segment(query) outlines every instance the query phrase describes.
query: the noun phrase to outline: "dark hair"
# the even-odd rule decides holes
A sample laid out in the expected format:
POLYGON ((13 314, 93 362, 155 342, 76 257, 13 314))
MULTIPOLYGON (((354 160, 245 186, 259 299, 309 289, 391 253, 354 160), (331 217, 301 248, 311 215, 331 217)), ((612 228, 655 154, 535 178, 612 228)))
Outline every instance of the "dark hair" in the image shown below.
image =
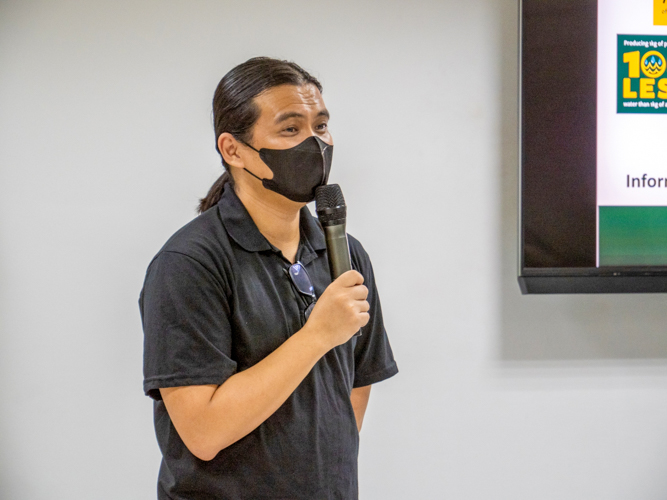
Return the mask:
MULTIPOLYGON (((270 88, 288 84, 298 86, 306 84, 314 84, 321 93, 322 87, 319 81, 295 63, 266 57, 255 57, 235 67, 226 74, 218 84, 213 99, 213 118, 216 143, 221 134, 227 132, 239 140, 249 144, 252 139, 252 129, 259 117, 260 111, 253 99, 270 88)), ((229 168, 222 157, 225 172, 215 182, 205 197, 200 200, 197 212, 202 213, 217 204, 221 197, 225 184, 234 183, 229 168)))

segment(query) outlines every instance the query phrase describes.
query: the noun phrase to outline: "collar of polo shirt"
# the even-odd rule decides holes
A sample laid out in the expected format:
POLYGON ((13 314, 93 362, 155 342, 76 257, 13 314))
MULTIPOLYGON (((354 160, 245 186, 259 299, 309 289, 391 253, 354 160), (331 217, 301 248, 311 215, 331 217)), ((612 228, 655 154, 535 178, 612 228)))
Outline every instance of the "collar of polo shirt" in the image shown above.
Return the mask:
MULTIPOLYGON (((230 184, 226 184, 217 208, 225 228, 230 236, 236 243, 249 252, 255 252, 272 250, 278 251, 260 232, 249 214, 230 184)), ((315 218, 311 214, 305 205, 300 211, 300 220, 301 236, 315 252, 327 249, 323 232, 315 218)), ((305 265, 317 256, 313 255, 300 261, 305 265)))

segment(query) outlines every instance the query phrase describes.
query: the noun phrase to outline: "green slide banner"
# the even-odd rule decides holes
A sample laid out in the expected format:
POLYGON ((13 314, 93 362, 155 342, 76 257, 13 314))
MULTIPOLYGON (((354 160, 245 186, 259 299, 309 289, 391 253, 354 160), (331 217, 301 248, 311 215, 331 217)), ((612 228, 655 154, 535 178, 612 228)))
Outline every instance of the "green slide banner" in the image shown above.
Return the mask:
POLYGON ((599 266, 667 266, 667 207, 661 206, 599 206, 599 266))

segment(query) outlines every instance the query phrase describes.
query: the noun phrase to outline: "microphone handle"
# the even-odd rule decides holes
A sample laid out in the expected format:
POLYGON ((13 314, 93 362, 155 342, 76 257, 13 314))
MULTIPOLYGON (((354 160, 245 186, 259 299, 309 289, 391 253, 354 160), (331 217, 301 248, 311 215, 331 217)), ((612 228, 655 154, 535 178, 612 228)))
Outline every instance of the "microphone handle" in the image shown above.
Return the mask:
MULTIPOLYGON (((344 273, 352 269, 351 264, 351 260, 346 230, 346 223, 328 226, 324 226, 325 236, 329 261, 329 265, 332 281, 344 273)), ((354 336, 361 336, 362 332, 360 329, 354 336)))
POLYGON ((352 269, 348 241, 346 231, 346 223, 328 226, 324 226, 325 236, 326 240, 330 272, 332 281, 336 279, 344 273, 352 269))

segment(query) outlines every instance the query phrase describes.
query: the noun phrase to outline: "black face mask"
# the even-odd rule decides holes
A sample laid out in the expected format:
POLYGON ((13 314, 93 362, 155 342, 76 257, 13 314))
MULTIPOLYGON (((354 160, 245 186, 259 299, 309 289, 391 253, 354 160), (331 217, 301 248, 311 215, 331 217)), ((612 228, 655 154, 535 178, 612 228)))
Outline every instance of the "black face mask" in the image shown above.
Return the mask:
POLYGON ((333 147, 315 136, 311 136, 298 145, 288 149, 278 150, 263 148, 258 151, 247 143, 246 145, 259 153, 261 159, 272 171, 274 175, 272 179, 262 179, 246 169, 246 171, 261 181, 264 187, 280 194, 293 201, 300 202, 309 202, 315 200, 315 188, 327 184, 332 162, 333 147))

